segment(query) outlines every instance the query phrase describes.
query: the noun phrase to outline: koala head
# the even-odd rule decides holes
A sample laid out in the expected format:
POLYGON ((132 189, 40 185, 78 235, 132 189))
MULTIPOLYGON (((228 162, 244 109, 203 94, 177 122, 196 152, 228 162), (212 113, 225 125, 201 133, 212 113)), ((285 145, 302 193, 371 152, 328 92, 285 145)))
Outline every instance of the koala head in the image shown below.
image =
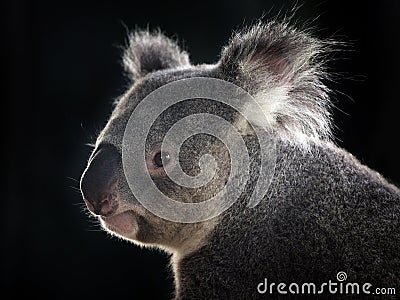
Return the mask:
MULTIPOLYGON (((178 157, 172 157, 173 150, 161 145, 165 136, 174 124, 186 117, 197 114, 210 114, 224 119, 237 129, 249 151, 250 161, 250 179, 256 176, 258 155, 260 149, 254 129, 258 127, 266 128, 279 139, 305 146, 312 139, 322 140, 330 138, 329 105, 326 86, 321 82, 325 75, 321 59, 329 45, 312 37, 306 32, 297 30, 286 24, 272 22, 267 24, 259 23, 234 35, 222 52, 218 62, 210 65, 192 65, 186 52, 181 50, 176 43, 161 34, 140 31, 132 34, 123 57, 124 66, 133 81, 130 87, 118 100, 110 118, 98 137, 86 169, 81 177, 81 190, 88 209, 96 216, 107 231, 115 235, 142 245, 156 245, 171 251, 193 248, 193 240, 201 241, 202 237, 217 222, 218 217, 207 221, 192 223, 173 222, 156 215, 146 209, 132 192, 125 175, 122 161, 124 135, 131 115, 146 97, 159 88, 171 83, 190 78, 215 78, 237 85, 254 97, 262 114, 248 109, 246 101, 240 103, 246 112, 246 116, 225 103, 209 99, 195 97, 181 101, 167 108, 159 116, 153 116, 151 111, 145 112, 155 119, 145 139, 143 162, 136 162, 144 166, 133 174, 135 180, 148 175, 162 193, 178 202, 187 203, 197 203, 205 201, 221 191, 229 178, 232 156, 225 143, 215 136, 203 133, 190 135, 180 146, 178 157), (168 172, 179 167, 185 176, 195 177, 203 172, 202 157, 213 157, 213 174, 207 183, 195 188, 180 185, 168 176, 168 172)), ((221 128, 216 130, 221 137, 225 134, 225 129, 221 128)))

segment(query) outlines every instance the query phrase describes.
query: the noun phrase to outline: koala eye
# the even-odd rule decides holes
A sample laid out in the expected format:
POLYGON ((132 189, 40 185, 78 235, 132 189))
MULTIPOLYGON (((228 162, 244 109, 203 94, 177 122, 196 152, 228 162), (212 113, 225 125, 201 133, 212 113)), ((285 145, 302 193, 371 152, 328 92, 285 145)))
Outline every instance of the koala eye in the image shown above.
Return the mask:
POLYGON ((164 152, 158 151, 154 156, 152 161, 155 168, 161 168, 168 164, 170 161, 170 156, 168 152, 164 152))

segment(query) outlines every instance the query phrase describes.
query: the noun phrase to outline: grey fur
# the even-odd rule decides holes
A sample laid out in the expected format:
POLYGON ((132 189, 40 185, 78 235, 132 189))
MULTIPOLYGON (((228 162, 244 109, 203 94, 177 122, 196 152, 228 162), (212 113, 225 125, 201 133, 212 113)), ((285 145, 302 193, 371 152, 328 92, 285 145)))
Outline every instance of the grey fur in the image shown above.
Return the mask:
MULTIPOLYGON (((197 76, 221 78, 241 86, 255 96, 269 114, 266 123, 276 134, 278 141, 278 160, 274 178, 266 196, 254 209, 246 207, 249 193, 245 193, 228 211, 213 220, 195 224, 183 224, 166 221, 146 211, 133 196, 120 169, 118 189, 122 206, 119 212, 129 209, 138 227, 137 232, 121 237, 141 245, 158 247, 172 253, 171 262, 174 271, 176 287, 176 299, 249 299, 261 297, 257 292, 257 284, 267 278, 273 282, 318 283, 334 280, 338 271, 346 271, 350 282, 370 282, 375 287, 400 287, 400 190, 390 184, 380 175, 362 164, 350 154, 331 143, 328 90, 321 81, 325 76, 322 59, 328 44, 290 26, 274 22, 267 24, 258 24, 235 35, 222 53, 221 60, 214 65, 191 66, 186 54, 168 39, 160 35, 142 32, 132 35, 123 60, 136 83, 119 99, 110 119, 98 138, 96 145, 111 144, 121 151, 124 128, 134 108, 145 96, 158 87, 175 80, 197 76), (271 109, 269 101, 278 101, 271 109)), ((232 108, 207 100, 193 99, 167 111, 156 123, 148 138, 148 151, 162 140, 162 136, 172 124, 184 116, 196 112, 207 112, 220 115, 246 129, 242 135, 251 154, 252 167, 251 180, 247 185, 247 191, 251 190, 258 175, 259 150, 254 132, 232 108)), ((229 162, 221 145, 210 137, 197 137, 187 143, 187 155, 182 167, 188 174, 196 172, 197 158, 205 152, 217 155, 222 174, 198 193, 178 187, 164 177, 154 178, 159 188, 169 195, 181 201, 190 202, 202 201, 221 187, 229 162)))

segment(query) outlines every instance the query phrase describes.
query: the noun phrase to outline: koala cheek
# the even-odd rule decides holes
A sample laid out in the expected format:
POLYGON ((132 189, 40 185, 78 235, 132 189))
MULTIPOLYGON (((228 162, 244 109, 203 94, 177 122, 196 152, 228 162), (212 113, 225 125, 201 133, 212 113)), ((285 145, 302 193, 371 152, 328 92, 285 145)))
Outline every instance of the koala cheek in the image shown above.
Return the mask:
POLYGON ((133 238, 138 228, 135 216, 132 211, 126 211, 126 212, 110 217, 100 217, 101 223, 104 228, 113 233, 125 238, 133 238))

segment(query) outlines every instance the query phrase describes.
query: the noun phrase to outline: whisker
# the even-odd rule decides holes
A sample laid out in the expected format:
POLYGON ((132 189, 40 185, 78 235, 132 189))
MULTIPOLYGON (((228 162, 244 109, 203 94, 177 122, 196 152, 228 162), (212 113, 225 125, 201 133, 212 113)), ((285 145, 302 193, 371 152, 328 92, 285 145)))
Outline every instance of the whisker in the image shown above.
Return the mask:
POLYGON ((81 192, 80 188, 75 187, 73 186, 69 186, 69 189, 70 187, 73 191, 79 193, 77 194, 81 194, 81 192))
POLYGON ((67 176, 65 177, 76 182, 79 182, 79 180, 69 176, 67 176))
POLYGON ((93 143, 86 143, 83 145, 93 148, 95 148, 95 144, 93 143))

